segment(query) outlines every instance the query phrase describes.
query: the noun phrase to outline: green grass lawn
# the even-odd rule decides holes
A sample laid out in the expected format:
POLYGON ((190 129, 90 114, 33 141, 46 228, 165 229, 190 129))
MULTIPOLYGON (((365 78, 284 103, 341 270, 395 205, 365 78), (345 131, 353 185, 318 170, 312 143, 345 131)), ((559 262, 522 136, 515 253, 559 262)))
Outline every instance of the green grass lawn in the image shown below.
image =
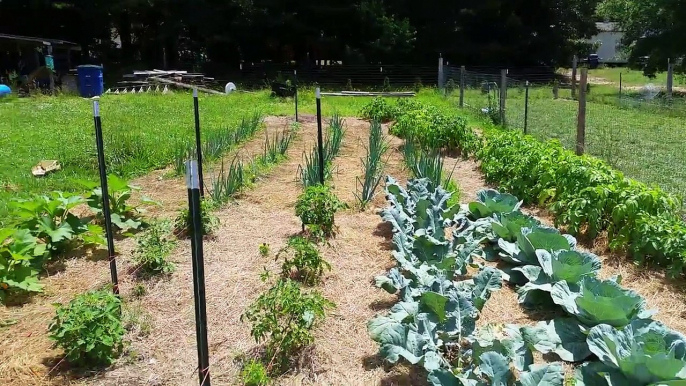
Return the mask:
MULTIPOLYGON (((609 101, 610 95, 600 93, 596 100, 589 98, 587 109, 586 152, 605 160, 629 176, 641 181, 658 185, 669 191, 686 197, 686 123, 683 117, 686 112, 686 108, 675 110, 669 113, 662 109, 653 109, 640 105, 631 105, 626 102, 621 107, 616 99, 609 101)), ((576 101, 571 100, 570 90, 561 90, 559 99, 553 100, 551 89, 547 87, 531 88, 530 93, 528 124, 528 133, 540 139, 556 139, 569 149, 575 149, 578 106, 576 101)), ((508 89, 506 119, 509 127, 519 130, 524 129, 524 93, 520 90, 508 89)), ((488 98, 477 90, 470 90, 466 93, 465 102, 476 110, 488 106, 488 98)), ((592 94, 599 90, 593 87, 592 94)), ((496 110, 498 105, 492 104, 496 110)))
MULTIPOLYGON (((0 223, 7 217, 7 204, 13 198, 53 190, 80 191, 79 179, 98 180, 98 174, 91 100, 65 96, 3 99, 0 103, 0 223), (63 166, 62 170, 42 178, 36 178, 31 175, 31 168, 41 160, 58 159, 63 166)), ((165 95, 144 94, 128 95, 104 95, 100 103, 108 171, 129 178, 142 175, 152 170, 165 167, 173 161, 175 147, 182 143, 194 143, 193 99, 190 93, 173 93, 165 95)), ((294 115, 293 99, 272 98, 267 90, 248 93, 237 93, 227 96, 200 95, 200 110, 203 134, 238 124, 241 118, 258 111, 266 115, 294 115)), ((356 116, 370 98, 362 97, 323 97, 322 113, 327 118, 336 112, 344 116, 356 116)), ((315 114, 314 89, 304 89, 300 92, 299 109, 302 114, 315 114)), ((441 99, 432 91, 421 92, 420 99, 442 103, 441 99)))
MULTIPOLYGON (((667 79, 667 73, 663 72, 657 73, 655 77, 651 78, 644 76, 642 70, 632 70, 627 68, 609 67, 593 69, 589 70, 589 77, 602 78, 613 83, 619 84, 621 73, 622 84, 626 86, 643 86, 650 83, 662 87, 666 87, 667 79)), ((674 76, 674 86, 681 86, 686 85, 685 79, 681 76, 674 76)))

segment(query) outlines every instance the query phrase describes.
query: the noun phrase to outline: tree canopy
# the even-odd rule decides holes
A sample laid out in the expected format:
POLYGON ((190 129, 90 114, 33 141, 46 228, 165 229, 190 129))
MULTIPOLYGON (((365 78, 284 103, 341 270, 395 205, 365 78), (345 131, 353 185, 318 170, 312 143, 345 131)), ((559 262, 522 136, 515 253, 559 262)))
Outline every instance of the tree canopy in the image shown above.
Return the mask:
MULTIPOLYGON (((630 64, 634 67, 641 67, 648 75, 653 74, 658 70, 664 70, 667 66, 669 58, 675 63, 686 54, 686 47, 682 43, 682 39, 686 34, 686 2, 679 0, 604 0, 599 7, 599 14, 609 20, 617 21, 624 33, 623 44, 628 51, 630 64)), ((684 72, 684 66, 682 62, 676 69, 684 72)))
POLYGON ((164 59, 171 66, 207 64, 237 64, 241 61, 271 60, 276 62, 324 60, 341 60, 347 63, 388 63, 433 64, 440 53, 451 62, 469 65, 502 65, 523 66, 568 63, 578 39, 590 38, 595 32, 594 15, 598 0, 371 0, 43 0, 1 0, 0 5, 0 32, 23 35, 65 39, 76 42, 95 58, 123 66, 142 65, 160 67, 164 59))

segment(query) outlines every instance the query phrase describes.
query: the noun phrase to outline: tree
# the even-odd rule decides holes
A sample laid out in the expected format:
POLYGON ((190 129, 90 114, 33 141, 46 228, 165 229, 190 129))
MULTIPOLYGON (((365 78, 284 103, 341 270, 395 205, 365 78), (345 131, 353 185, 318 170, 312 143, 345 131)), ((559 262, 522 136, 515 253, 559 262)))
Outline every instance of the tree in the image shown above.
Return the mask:
MULTIPOLYGON (((686 55, 686 47, 682 43, 682 39, 686 32, 686 2, 679 0, 605 0, 599 7, 599 14, 609 20, 618 22, 624 33, 623 44, 629 53, 629 62, 632 67, 643 68, 646 75, 653 75, 656 71, 666 69, 669 58, 673 61, 686 55)), ((675 69, 684 72, 684 64, 675 67, 675 69)))

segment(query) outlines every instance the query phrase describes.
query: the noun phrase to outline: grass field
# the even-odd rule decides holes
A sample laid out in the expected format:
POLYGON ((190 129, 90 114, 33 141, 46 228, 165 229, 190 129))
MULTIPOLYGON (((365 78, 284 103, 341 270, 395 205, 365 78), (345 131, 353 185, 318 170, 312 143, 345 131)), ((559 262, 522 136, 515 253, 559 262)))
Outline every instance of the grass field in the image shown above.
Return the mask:
MULTIPOLYGON (((81 189, 75 181, 81 179, 98 180, 91 100, 74 97, 5 99, 0 105, 0 202, 0 218, 7 218, 7 204, 12 197, 55 190, 72 191, 81 189), (31 168, 40 161, 58 159, 64 169, 41 179, 31 176, 31 168)), ((190 93, 174 93, 165 95, 106 95, 100 101, 108 171, 127 178, 142 175, 154 169, 163 168, 172 162, 176 145, 180 143, 192 143, 194 139, 193 101, 190 93)), ((200 96, 201 125, 204 134, 237 124, 241 118, 257 111, 271 115, 294 115, 294 104, 292 99, 271 98, 268 90, 252 93, 238 93, 228 96, 200 96)), ((330 116, 336 111, 345 116, 355 116, 370 98, 343 98, 329 99, 325 97, 322 107, 324 116, 330 116)), ((315 114, 315 102, 313 89, 300 92, 299 105, 301 114, 315 114)), ((444 102, 428 89, 420 94, 421 99, 438 103, 444 102)))
MULTIPOLYGON (((673 193, 686 196, 686 170, 683 166, 686 162, 686 123, 680 114, 667 114, 661 109, 650 109, 643 106, 620 105, 602 100, 589 99, 587 108, 586 153, 600 157, 628 175, 641 181, 658 185, 673 193)), ((551 89, 547 87, 531 88, 528 121, 528 132, 541 140, 556 139, 569 149, 575 149, 578 107, 578 103, 570 98, 570 90, 561 90, 559 99, 553 100, 551 89)), ((523 90, 509 89, 507 99, 506 120, 510 127, 519 130, 524 128, 524 103, 525 99, 523 90)), ((477 90, 471 90, 466 93, 465 102, 473 108, 480 109, 488 106, 488 98, 477 90)), ((497 102, 492 105, 497 109, 497 102)))
MULTIPOLYGON (((605 67, 607 68, 589 69, 589 76, 595 78, 601 78, 618 85, 620 80, 620 73, 622 80, 622 84, 626 86, 642 86, 651 83, 665 88, 667 80, 667 72, 658 72, 655 77, 651 78, 645 76, 641 70, 633 70, 626 68, 617 68, 605 67)), ((674 86, 681 86, 686 85, 686 79, 681 76, 674 76, 674 86)))

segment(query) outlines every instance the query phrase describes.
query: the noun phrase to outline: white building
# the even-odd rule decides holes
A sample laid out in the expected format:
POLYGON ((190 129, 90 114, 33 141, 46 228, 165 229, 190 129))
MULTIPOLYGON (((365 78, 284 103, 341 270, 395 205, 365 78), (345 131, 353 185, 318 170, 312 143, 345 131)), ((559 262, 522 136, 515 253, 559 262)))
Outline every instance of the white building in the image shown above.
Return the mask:
POLYGON ((599 42, 600 45, 597 51, 600 63, 609 64, 614 64, 618 65, 627 63, 626 54, 620 50, 621 39, 623 38, 623 32, 619 28, 618 24, 613 22, 597 22, 596 25, 599 33, 591 39, 591 42, 599 42))

